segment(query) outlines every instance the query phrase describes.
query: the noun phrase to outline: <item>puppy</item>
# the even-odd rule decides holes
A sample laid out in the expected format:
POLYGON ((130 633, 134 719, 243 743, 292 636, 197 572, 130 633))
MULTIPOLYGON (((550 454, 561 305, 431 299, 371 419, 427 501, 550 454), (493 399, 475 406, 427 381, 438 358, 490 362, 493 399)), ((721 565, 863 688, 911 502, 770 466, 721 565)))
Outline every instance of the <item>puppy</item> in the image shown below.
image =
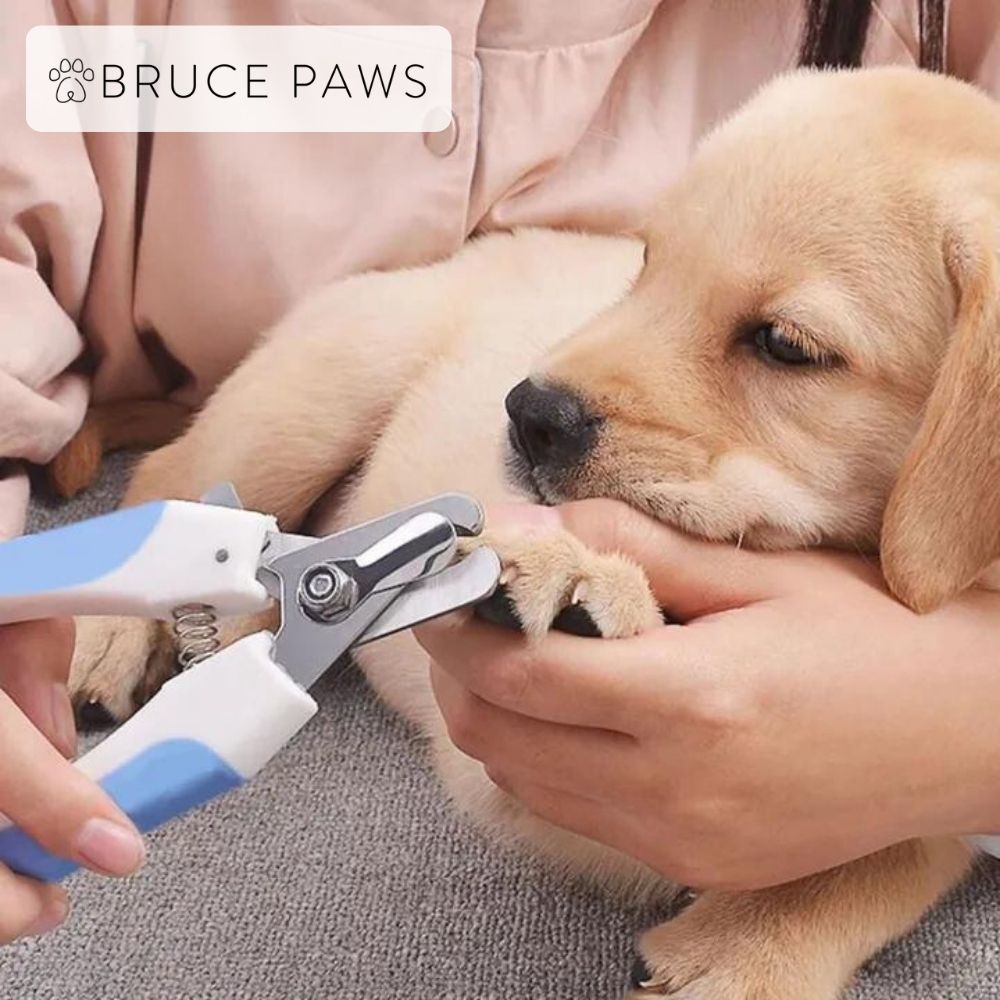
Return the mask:
MULTIPOLYGON (((451 260, 423 269, 355 277, 325 289, 289 315, 219 389, 187 433, 140 464, 126 502, 165 496, 195 497, 218 480, 232 479, 248 507, 274 512, 287 529, 299 525, 322 496, 360 464, 361 473, 313 515, 313 526, 329 531, 445 489, 465 489, 488 503, 524 492, 548 503, 593 496, 618 498, 683 530, 710 539, 770 549, 822 545, 880 552, 887 581, 900 601, 926 612, 992 572, 1000 544, 1000 109, 969 86, 912 70, 793 74, 772 84, 703 141, 685 177, 665 194, 637 240, 528 230, 478 239, 451 260)), ((650 977, 634 996, 668 995, 688 1000, 834 1000, 861 963, 912 923, 968 869, 970 851, 956 840, 910 842, 798 883, 751 893, 705 892, 679 917, 647 933, 640 944, 650 977)), ((484 824, 634 893, 656 887, 653 874, 618 854, 538 821, 492 785, 479 764, 453 747, 430 692, 426 659, 411 637, 403 634, 358 651, 358 659, 381 696, 427 735, 445 785, 458 805, 484 824)), ((508 566, 517 612, 529 632, 540 633, 575 595, 610 637, 654 627, 659 615, 643 578, 628 563, 557 536, 538 543, 492 538, 508 566)), ((79 700, 96 699, 121 718, 169 671, 169 648, 159 626, 115 619, 82 622, 72 681, 79 700)))

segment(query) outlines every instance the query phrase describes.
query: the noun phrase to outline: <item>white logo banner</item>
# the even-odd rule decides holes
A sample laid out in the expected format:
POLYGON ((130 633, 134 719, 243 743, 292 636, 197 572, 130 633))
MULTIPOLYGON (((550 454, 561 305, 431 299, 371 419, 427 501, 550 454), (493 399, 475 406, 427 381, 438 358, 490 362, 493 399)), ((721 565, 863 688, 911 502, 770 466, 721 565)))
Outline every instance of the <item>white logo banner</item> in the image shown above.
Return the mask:
POLYGON ((34 27, 26 35, 26 120, 34 130, 46 132, 437 132, 449 126, 451 109, 451 35, 441 26, 296 26, 128 26, 34 27))

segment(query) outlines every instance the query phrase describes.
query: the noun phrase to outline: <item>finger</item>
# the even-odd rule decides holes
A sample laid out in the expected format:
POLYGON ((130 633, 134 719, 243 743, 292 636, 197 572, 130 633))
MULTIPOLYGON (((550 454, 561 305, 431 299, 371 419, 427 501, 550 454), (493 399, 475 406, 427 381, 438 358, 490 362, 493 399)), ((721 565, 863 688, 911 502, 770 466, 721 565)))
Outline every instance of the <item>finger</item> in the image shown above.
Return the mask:
POLYGON ((6 944, 20 937, 32 936, 48 932, 61 924, 68 913, 68 898, 62 887, 42 883, 13 873, 0 864, 0 944, 6 944))
POLYGON ((667 626, 631 639, 599 640, 552 632, 536 643, 527 643, 523 637, 465 616, 451 616, 420 626, 414 633, 432 659, 474 694, 500 708, 545 721, 633 734, 649 714, 649 692, 670 685, 670 680, 659 676, 670 661, 671 650, 681 641, 682 626, 667 626), (652 646, 646 639, 655 636, 658 642, 652 646))
POLYGON ((73 649, 75 630, 71 619, 54 619, 9 625, 0 629, 0 686, 39 730, 67 757, 72 757, 76 750, 76 726, 66 684, 73 649))
POLYGON ((142 839, 131 822, 100 788, 65 760, 4 693, 0 694, 0 810, 50 852, 106 874, 119 875, 129 874, 141 866, 145 855, 142 839))
POLYGON ((583 792, 598 798, 613 796, 622 784, 622 776, 632 768, 636 746, 635 740, 625 734, 542 721, 499 708, 473 694, 441 668, 432 665, 432 686, 453 743, 465 753, 489 766, 498 766, 506 773, 542 781, 549 786, 572 792, 583 792))
POLYGON ((731 544, 700 540, 669 527, 619 502, 603 500, 586 500, 560 506, 559 513, 563 527, 596 551, 619 552, 633 559, 644 569, 655 597, 674 619, 684 621, 773 597, 786 584, 789 572, 809 566, 809 557, 801 553, 771 553, 748 551, 731 544))
POLYGON ((644 842, 644 832, 639 821, 631 814, 617 807, 586 796, 550 787, 541 782, 507 774, 500 767, 487 772, 494 784, 519 802, 532 814, 554 825, 617 850, 630 857, 638 856, 637 846, 644 842))

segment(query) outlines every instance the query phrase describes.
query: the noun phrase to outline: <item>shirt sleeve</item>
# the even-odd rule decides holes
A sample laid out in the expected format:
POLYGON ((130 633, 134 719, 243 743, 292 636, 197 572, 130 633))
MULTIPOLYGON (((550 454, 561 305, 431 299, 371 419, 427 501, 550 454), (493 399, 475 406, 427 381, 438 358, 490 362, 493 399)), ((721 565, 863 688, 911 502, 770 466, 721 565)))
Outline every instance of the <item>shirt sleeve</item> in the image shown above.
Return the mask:
MULTIPOLYGON (((101 217, 101 201, 82 134, 35 133, 25 122, 25 35, 32 26, 65 20, 65 9, 35 0, 8 0, 0 6, 0 134, 4 137, 0 147, 0 460, 22 459, 39 464, 49 461, 81 424, 89 392, 85 376, 67 371, 84 346, 77 325, 86 290, 101 217)), ((22 523, 27 491, 10 483, 0 491, 0 523, 7 534, 22 523)))

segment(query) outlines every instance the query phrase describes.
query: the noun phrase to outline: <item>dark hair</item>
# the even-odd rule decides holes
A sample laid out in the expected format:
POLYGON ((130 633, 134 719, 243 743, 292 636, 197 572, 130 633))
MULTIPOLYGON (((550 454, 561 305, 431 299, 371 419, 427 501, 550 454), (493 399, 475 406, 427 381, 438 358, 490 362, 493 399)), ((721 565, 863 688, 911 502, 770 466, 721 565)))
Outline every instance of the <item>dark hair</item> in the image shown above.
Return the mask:
MULTIPOLYGON (((858 67, 861 63, 873 10, 873 0, 805 0, 806 20, 800 52, 800 65, 818 67, 858 67)), ((919 62, 921 67, 937 72, 944 72, 945 53, 944 48, 945 0, 912 0, 918 7, 920 45, 919 62)))

